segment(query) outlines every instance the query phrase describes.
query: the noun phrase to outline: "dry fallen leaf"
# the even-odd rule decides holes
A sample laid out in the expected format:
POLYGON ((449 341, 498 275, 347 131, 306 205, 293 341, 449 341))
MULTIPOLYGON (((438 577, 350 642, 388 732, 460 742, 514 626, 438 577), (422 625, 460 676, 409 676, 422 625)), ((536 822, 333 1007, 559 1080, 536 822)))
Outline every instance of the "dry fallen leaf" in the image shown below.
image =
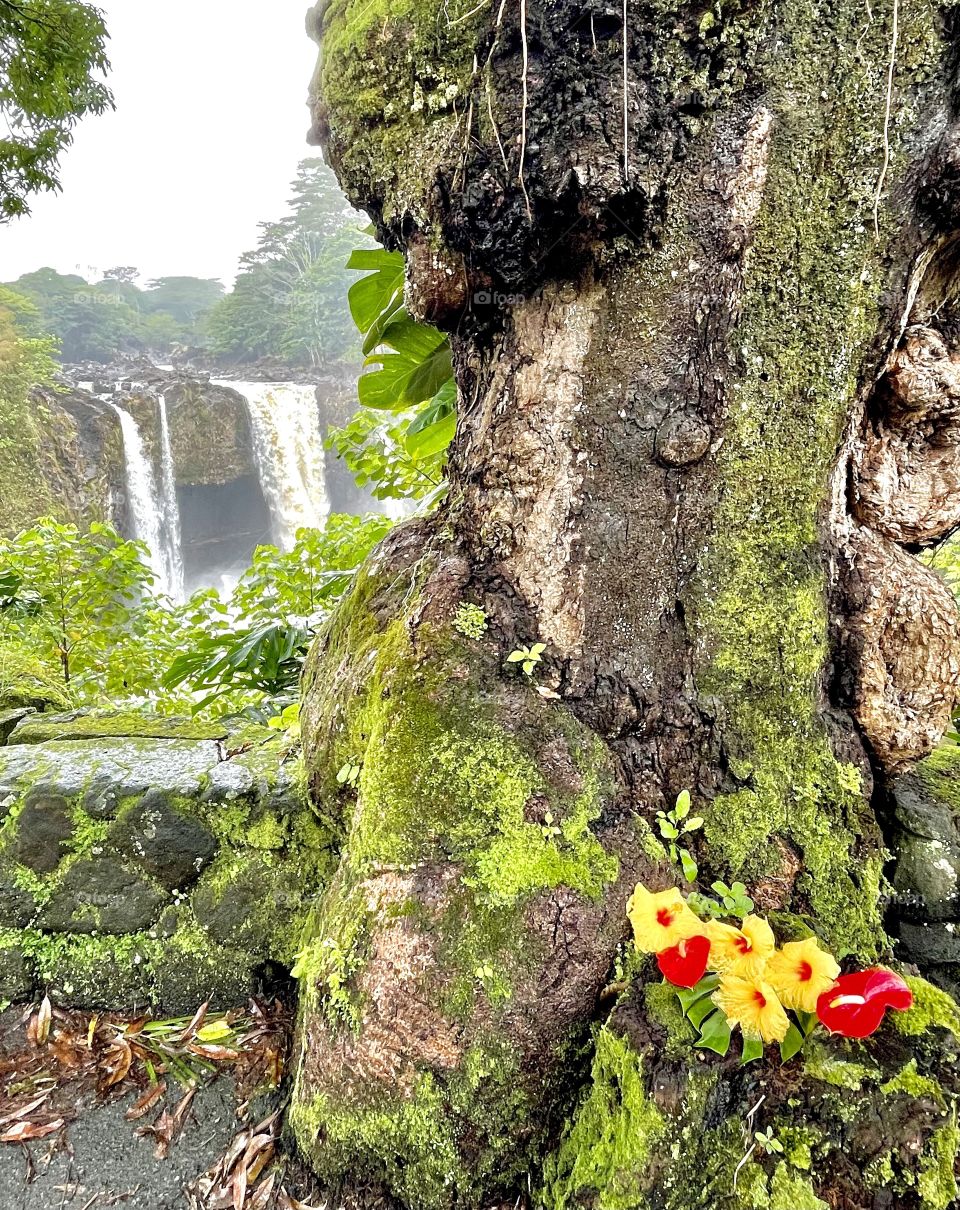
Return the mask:
POLYGON ((21 1121, 0 1134, 0 1142, 9 1143, 17 1143, 44 1138, 60 1130, 66 1124, 62 1118, 46 1124, 40 1124, 21 1121))
POLYGON ((161 1081, 151 1087, 126 1111, 125 1118, 129 1121, 140 1119, 148 1113, 166 1093, 166 1083, 161 1081))

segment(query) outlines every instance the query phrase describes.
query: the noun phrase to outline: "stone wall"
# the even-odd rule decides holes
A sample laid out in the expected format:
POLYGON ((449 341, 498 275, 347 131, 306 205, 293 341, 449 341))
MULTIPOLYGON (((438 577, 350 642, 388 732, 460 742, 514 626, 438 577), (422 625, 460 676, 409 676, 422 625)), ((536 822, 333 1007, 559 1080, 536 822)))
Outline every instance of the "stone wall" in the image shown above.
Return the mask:
POLYGON ((330 857, 327 834, 300 794, 300 765, 282 736, 256 725, 239 730, 147 715, 78 712, 56 715, 29 713, 18 721, 0 751, 0 999, 25 999, 44 989, 63 1002, 101 1008, 142 1005, 172 1013, 189 1011, 208 998, 220 1006, 241 1002, 260 987, 284 978, 294 960, 311 897, 324 879, 330 857))

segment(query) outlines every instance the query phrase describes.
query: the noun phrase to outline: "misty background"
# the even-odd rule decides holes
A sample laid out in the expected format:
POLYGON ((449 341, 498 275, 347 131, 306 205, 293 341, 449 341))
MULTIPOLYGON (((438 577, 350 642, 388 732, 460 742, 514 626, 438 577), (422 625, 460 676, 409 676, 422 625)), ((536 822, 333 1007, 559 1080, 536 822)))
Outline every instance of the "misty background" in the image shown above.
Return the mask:
POLYGON ((248 0, 169 0, 159 8, 134 0, 104 0, 99 5, 107 22, 115 112, 82 120, 62 164, 62 192, 36 195, 30 216, 0 228, 0 279, 10 280, 43 264, 96 281, 104 270, 119 264, 137 265, 145 278, 182 274, 221 279, 228 288, 237 270, 239 256, 256 243, 258 222, 282 212, 299 160, 309 155, 306 95, 317 52, 304 33, 305 0, 273 0, 268 6, 248 0))

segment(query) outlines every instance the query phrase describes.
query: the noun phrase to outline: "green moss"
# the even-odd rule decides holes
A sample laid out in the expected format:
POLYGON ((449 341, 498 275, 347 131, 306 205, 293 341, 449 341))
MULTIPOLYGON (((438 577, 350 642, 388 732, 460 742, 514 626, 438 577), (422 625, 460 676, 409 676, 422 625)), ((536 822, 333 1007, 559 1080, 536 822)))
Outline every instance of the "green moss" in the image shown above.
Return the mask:
POLYGON ((575 1121, 555 1154, 548 1159, 544 1173, 544 1203, 555 1210, 578 1205, 582 1195, 596 1193, 596 1205, 602 1210, 632 1210, 644 1202, 650 1157, 667 1130, 663 1115, 649 1099, 644 1088, 642 1061, 626 1040, 605 1029, 598 1038, 588 1094, 576 1113, 575 1121))
POLYGON ((946 741, 937 748, 914 768, 913 772, 920 780, 928 794, 937 801, 945 804, 960 815, 960 746, 954 741, 946 741))
POLYGON ((901 1034, 911 1037, 917 1037, 936 1027, 947 1028, 960 1041, 960 1007, 949 994, 919 977, 906 976, 906 980, 913 994, 913 1005, 908 1011, 891 1013, 889 1018, 894 1029, 901 1034))
POLYGON ((430 1210, 450 1205, 458 1193, 471 1188, 472 1180, 459 1157, 456 1141, 444 1110, 443 1098, 432 1075, 420 1074, 409 1097, 392 1099, 381 1097, 377 1105, 348 1107, 334 1104, 322 1094, 308 1104, 295 1100, 290 1109, 290 1124, 297 1137, 325 1140, 315 1162, 320 1178, 344 1175, 344 1154, 349 1157, 347 1167, 351 1181, 377 1180, 385 1173, 392 1188, 404 1203, 430 1210))
POLYGON ((606 853, 590 830, 611 790, 605 746, 596 738, 572 726, 565 711, 537 700, 533 710, 525 689, 519 691, 517 723, 506 726, 498 710, 469 692, 478 683, 473 675, 465 686, 452 675, 461 657, 438 635, 430 662, 418 662, 400 624, 380 649, 362 720, 354 725, 366 739, 360 782, 361 810, 350 839, 350 861, 356 868, 383 863, 413 865, 442 850, 447 859, 465 863, 464 880, 491 904, 508 905, 535 890, 566 885, 595 899, 617 872, 617 860, 606 853), (538 761, 538 750, 549 737, 565 742, 581 783, 577 790, 559 790, 545 778, 538 761), (545 805, 531 819, 527 807, 539 800, 545 805))
POLYGON ((646 1010, 649 1017, 667 1030, 666 1055, 677 1058, 690 1057, 692 1045, 699 1035, 682 1011, 675 989, 667 984, 651 982, 644 985, 644 1001, 646 1010))
POLYGON ((958 1193, 955 1169, 960 1143, 960 1132, 955 1115, 951 1123, 935 1132, 924 1149, 917 1177, 917 1187, 923 1210, 946 1210, 956 1204, 958 1193))
POLYGON ((193 719, 159 716, 137 710, 118 711, 88 711, 75 715, 40 717, 31 717, 19 726, 16 737, 17 743, 41 743, 58 740, 109 738, 173 738, 199 740, 226 739, 227 731, 222 725, 205 723, 193 719))
POLYGON ((918 1073, 916 1059, 911 1059, 896 1075, 881 1086, 881 1090, 886 1096, 901 1093, 912 1098, 928 1098, 942 1108, 947 1107, 942 1087, 936 1079, 918 1073))
POLYGON ((466 602, 459 605, 454 616, 453 625, 456 631, 465 637, 479 640, 483 638, 487 629, 486 613, 481 607, 475 604, 466 602))
POLYGON ((819 1080, 836 1087, 853 1091, 859 1091, 865 1082, 875 1081, 879 1074, 877 1067, 837 1057, 821 1039, 811 1038, 805 1047, 803 1053, 805 1074, 809 1079, 819 1080))
POLYGON ((424 181, 432 178, 457 121, 456 112, 472 72, 473 52, 477 32, 487 18, 466 0, 456 0, 446 19, 438 22, 436 9, 424 0, 333 0, 323 17, 322 96, 331 116, 332 136, 350 179, 367 179, 378 196, 387 198, 386 220, 408 208, 415 213, 424 181), (370 73, 370 61, 378 62, 378 71, 370 73))
POLYGON ((817 1197, 809 1179, 792 1172, 786 1163, 782 1162, 775 1169, 770 1188, 769 1210, 830 1210, 828 1203, 817 1197))
MULTIPOLYGON (((711 665, 697 680, 702 691, 723 701, 731 770, 743 788, 718 797, 705 812, 708 845, 730 872, 749 882, 776 871, 777 851, 769 838, 780 835, 801 852, 803 872, 795 890, 811 905, 820 935, 838 953, 852 952, 867 961, 881 953, 885 941, 879 907, 883 858, 881 837, 854 770, 835 757, 819 717, 820 681, 828 655, 826 587, 818 526, 829 495, 829 476, 866 355, 871 355, 884 255, 867 223, 883 105, 873 65, 885 61, 882 31, 864 24, 854 5, 790 5, 778 13, 780 44, 793 66, 778 69, 773 101, 778 116, 761 208, 750 252, 737 335, 740 375, 728 390, 716 525, 686 614, 711 665), (821 53, 826 38, 846 56, 838 73, 836 56, 821 53), (820 99, 829 93, 831 104, 828 118, 820 99)), ((910 16, 936 44, 936 30, 929 12, 910 16)))
POLYGON ((64 710, 69 708, 70 700, 61 678, 35 655, 8 641, 0 642, 0 707, 9 708, 30 706, 39 709, 49 708, 64 710))

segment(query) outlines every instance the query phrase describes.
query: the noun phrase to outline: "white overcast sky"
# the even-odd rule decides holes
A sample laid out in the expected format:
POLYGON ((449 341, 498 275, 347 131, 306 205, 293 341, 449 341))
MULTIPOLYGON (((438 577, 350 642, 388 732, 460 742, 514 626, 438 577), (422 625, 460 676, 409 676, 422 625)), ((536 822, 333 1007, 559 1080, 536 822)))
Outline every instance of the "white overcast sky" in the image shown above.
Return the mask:
POLYGON ((239 256, 255 244, 258 222, 280 216, 299 159, 320 153, 305 144, 309 120, 305 99, 317 51, 304 32, 305 0, 170 0, 150 5, 143 0, 99 0, 110 34, 109 53, 116 112, 84 119, 62 163, 62 192, 35 196, 30 216, 0 227, 0 281, 45 265, 87 276, 119 264, 140 266, 145 277, 186 274, 232 280, 239 256))

